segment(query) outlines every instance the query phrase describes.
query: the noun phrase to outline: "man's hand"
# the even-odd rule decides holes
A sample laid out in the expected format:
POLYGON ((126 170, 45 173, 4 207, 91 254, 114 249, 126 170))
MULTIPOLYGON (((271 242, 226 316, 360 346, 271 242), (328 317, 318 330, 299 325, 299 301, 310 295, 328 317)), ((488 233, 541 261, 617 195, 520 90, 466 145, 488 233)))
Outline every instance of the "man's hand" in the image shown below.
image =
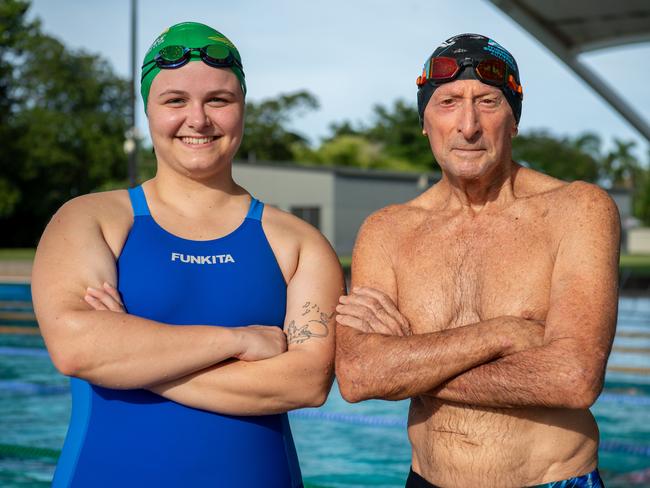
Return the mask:
MULTIPOLYGON (((278 327, 251 325, 251 326, 232 328, 231 331, 236 334, 239 340, 241 352, 233 357, 241 360, 250 361, 256 361, 271 358, 287 351, 287 339, 285 333, 278 327)), ((123 303, 117 289, 108 283, 104 283, 102 289, 87 288, 84 300, 96 310, 101 310, 126 313, 123 303)))
POLYGON ((506 356, 537 347, 542 346, 544 342, 545 323, 541 321, 512 316, 502 316, 493 320, 497 323, 504 325, 506 332, 506 336, 510 342, 509 346, 504 352, 502 356, 506 356))
POLYGON ((382 292, 368 287, 353 288, 349 295, 344 295, 339 298, 339 304, 336 308, 337 313, 336 320, 339 324, 367 333, 376 333, 397 336, 410 336, 411 332, 409 321, 399 311, 389 296, 382 292))

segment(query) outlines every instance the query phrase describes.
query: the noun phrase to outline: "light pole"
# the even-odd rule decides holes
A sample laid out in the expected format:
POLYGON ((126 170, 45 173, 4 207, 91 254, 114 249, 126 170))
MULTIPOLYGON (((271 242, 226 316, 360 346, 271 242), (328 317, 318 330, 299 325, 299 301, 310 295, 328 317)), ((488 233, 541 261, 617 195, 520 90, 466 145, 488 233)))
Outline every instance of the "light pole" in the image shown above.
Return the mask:
POLYGON ((136 126, 136 103, 135 92, 136 70, 137 18, 137 0, 131 0, 131 66, 130 97, 131 109, 130 114, 129 129, 126 134, 126 138, 124 148, 128 156, 128 170, 129 186, 133 187, 137 185, 137 166, 139 138, 136 126))

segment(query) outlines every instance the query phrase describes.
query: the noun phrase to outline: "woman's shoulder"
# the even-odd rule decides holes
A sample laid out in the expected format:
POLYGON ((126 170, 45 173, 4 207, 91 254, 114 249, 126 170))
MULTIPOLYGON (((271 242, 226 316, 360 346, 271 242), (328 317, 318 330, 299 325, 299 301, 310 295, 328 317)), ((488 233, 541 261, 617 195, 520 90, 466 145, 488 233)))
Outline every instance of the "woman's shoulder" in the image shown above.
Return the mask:
POLYGON ((69 232, 82 233, 86 230, 99 228, 105 236, 117 233, 122 234, 124 229, 129 229, 133 221, 133 214, 127 190, 112 190, 82 195, 74 198, 62 205, 52 218, 48 227, 54 230, 66 233, 69 232))
POLYGON ((287 211, 278 208, 271 205, 265 204, 262 221, 265 231, 280 235, 284 235, 286 240, 294 241, 298 244, 305 239, 310 240, 324 238, 319 230, 311 224, 287 211))
POLYGON ((264 211, 262 221, 263 228, 282 270, 287 282, 291 280, 300 262, 317 262, 326 267, 339 268, 338 259, 330 243, 318 229, 302 219, 290 213, 266 204, 264 211))
MULTIPOLYGON (((117 256, 133 222, 133 214, 130 208, 128 193, 124 190, 117 190, 78 196, 65 203, 54 215, 47 226, 40 240, 36 257, 50 256, 71 253, 78 256, 101 256, 101 251, 106 245, 113 255, 117 256)), ((39 258, 39 262, 47 262, 49 258, 44 261, 39 258)))

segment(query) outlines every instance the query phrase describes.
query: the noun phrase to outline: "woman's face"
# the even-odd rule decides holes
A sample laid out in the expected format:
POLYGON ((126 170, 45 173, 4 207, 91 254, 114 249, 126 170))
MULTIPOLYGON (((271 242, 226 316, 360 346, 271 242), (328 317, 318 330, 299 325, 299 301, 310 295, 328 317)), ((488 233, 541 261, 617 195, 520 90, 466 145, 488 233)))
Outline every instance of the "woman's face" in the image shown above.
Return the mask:
POLYGON ((200 61, 195 61, 177 69, 163 69, 154 79, 151 86, 147 107, 149 126, 158 164, 163 164, 180 173, 198 179, 208 178, 228 167, 241 142, 243 132, 244 98, 238 79, 230 69, 211 67, 200 61))

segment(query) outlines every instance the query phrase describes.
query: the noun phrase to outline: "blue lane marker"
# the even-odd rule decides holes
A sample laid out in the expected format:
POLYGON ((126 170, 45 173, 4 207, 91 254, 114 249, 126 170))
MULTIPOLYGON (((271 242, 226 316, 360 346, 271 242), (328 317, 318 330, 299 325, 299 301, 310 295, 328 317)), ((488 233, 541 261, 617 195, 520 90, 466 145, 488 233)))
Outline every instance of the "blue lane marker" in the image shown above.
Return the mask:
POLYGON ((650 457, 650 445, 642 445, 625 442, 615 441, 601 441, 600 446, 599 445, 601 451, 610 452, 615 452, 647 457, 650 457))
POLYGON ((13 380, 0 380, 0 393, 9 392, 13 394, 34 395, 48 395, 65 394, 69 393, 69 385, 49 385, 30 383, 13 380))
POLYGON ((44 357, 48 357, 49 355, 46 349, 40 348, 31 348, 9 347, 0 347, 0 355, 13 356, 29 356, 44 357))
POLYGON ((650 406, 650 396, 646 396, 625 394, 602 393, 598 399, 598 402, 625 404, 646 406, 650 406))
POLYGON ((325 420, 360 425, 372 425, 392 427, 406 427, 407 423, 405 418, 390 416, 373 416, 354 414, 346 414, 331 412, 324 412, 312 409, 300 409, 289 412, 291 416, 313 419, 325 420))

